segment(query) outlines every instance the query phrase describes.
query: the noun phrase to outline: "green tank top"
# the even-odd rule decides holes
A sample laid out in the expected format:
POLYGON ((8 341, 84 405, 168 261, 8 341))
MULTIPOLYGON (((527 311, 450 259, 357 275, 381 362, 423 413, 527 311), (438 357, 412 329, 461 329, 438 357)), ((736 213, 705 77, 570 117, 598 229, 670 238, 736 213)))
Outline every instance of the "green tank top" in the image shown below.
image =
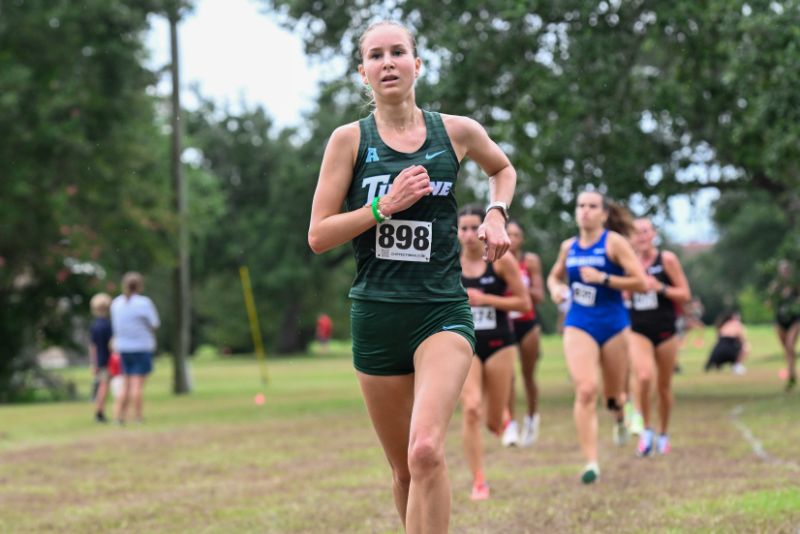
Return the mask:
POLYGON ((427 169, 434 191, 405 210, 392 215, 392 219, 384 222, 356 237, 353 241, 357 271, 349 296, 356 299, 392 302, 444 302, 465 299, 466 293, 461 283, 460 248, 457 236, 457 205, 454 190, 460 165, 439 113, 423 111, 427 134, 423 145, 413 153, 398 152, 386 145, 380 138, 373 113, 359 121, 360 141, 353 177, 344 206, 348 212, 361 208, 378 196, 386 195, 396 176, 404 169, 413 165, 422 165, 427 169))

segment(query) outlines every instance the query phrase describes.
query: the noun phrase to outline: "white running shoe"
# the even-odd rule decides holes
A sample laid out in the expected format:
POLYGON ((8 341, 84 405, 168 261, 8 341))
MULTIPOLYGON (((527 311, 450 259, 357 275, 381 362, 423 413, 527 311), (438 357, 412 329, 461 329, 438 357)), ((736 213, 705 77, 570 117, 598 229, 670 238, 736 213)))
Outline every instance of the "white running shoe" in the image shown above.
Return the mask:
POLYGON ((638 412, 634 411, 630 418, 630 422, 628 427, 630 434, 640 436, 644 430, 644 423, 642 415, 638 412))
POLYGON ((517 422, 512 420, 507 423, 502 435, 501 442, 504 447, 519 446, 519 434, 517 422))
POLYGON ((540 419, 538 413, 531 416, 525 415, 523 422, 523 428, 521 436, 521 446, 526 447, 530 446, 537 441, 539 433, 539 427, 540 419))
POLYGON ((738 375, 742 375, 746 374, 746 369, 744 365, 740 363, 737 363, 733 365, 732 370, 733 374, 738 375))
POLYGON ((615 422, 612 431, 612 435, 613 441, 616 445, 620 446, 626 444, 629 438, 628 430, 623 419, 615 422))

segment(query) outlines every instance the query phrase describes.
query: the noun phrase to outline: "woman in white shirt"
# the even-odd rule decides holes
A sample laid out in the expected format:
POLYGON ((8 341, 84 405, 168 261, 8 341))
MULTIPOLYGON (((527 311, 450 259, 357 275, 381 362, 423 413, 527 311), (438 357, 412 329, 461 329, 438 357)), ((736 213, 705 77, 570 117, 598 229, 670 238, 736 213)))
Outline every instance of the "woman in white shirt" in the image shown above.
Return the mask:
POLYGON ((119 411, 115 416, 117 423, 123 424, 128 406, 132 403, 135 421, 142 422, 142 393, 147 377, 152 371, 153 366, 152 361, 156 346, 155 331, 160 325, 158 313, 151 299, 140 294, 143 288, 143 278, 138 272, 129 272, 124 275, 122 282, 122 294, 115 298, 111 306, 111 316, 115 347, 121 356, 124 385, 119 411))

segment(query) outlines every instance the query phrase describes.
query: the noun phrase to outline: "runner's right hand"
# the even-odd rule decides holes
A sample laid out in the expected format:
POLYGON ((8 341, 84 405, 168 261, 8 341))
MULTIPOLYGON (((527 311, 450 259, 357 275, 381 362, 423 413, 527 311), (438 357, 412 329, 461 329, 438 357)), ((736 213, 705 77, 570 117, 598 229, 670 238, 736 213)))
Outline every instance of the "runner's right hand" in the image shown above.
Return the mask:
POLYGON ((394 180, 388 193, 380 199, 379 207, 382 213, 387 216, 404 210, 415 204, 418 200, 432 192, 432 188, 430 184, 430 178, 424 166, 416 165, 407 168, 400 172, 394 180))

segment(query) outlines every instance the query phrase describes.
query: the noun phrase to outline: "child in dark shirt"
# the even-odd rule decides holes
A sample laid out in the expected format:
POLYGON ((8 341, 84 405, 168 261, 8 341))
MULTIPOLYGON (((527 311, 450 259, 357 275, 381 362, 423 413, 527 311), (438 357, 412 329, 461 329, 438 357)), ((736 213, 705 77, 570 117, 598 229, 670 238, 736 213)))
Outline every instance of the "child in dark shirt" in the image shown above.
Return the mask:
POLYGON ((104 424, 107 420, 104 413, 105 403, 108 391, 110 378, 108 370, 108 365, 111 352, 110 344, 112 336, 112 328, 109 313, 111 298, 107 293, 98 293, 90 301, 91 312, 95 317, 90 326, 90 334, 89 357, 96 386, 95 403, 95 420, 104 424))

